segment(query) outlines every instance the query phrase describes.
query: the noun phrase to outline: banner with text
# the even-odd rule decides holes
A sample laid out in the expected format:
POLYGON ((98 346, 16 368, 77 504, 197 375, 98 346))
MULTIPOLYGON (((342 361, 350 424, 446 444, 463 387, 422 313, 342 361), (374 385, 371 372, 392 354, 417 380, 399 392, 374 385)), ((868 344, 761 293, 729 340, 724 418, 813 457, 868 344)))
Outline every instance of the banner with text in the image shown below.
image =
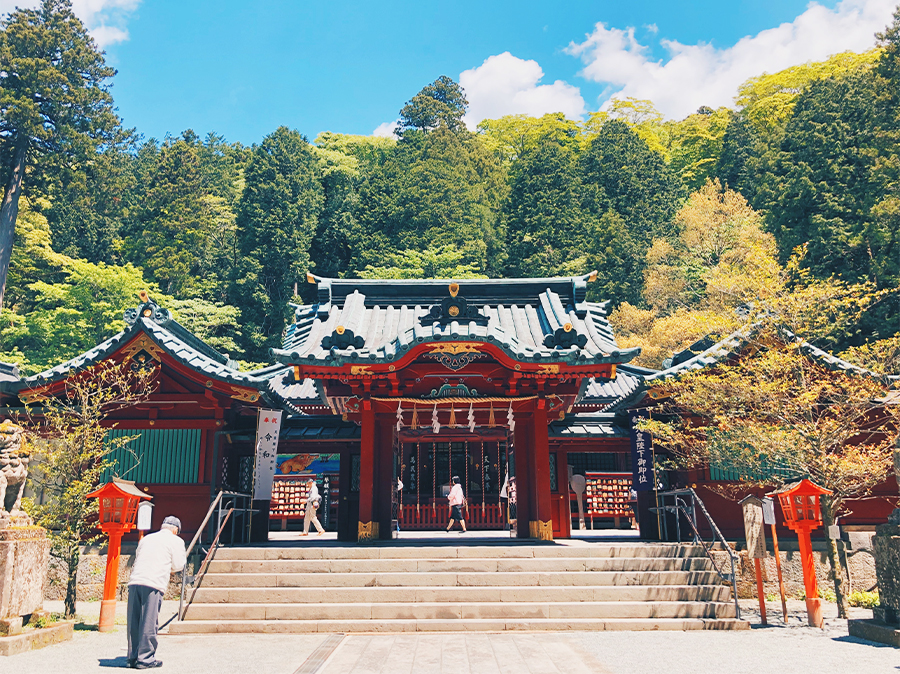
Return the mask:
POLYGON ((633 487, 637 492, 653 490, 653 463, 652 436, 648 433, 635 428, 638 420, 647 416, 644 411, 630 412, 631 418, 631 450, 633 477, 633 487))
POLYGON ((256 458, 254 475, 253 500, 271 500, 273 481, 277 463, 277 455, 278 439, 282 417, 282 411, 259 409, 256 439, 256 458))

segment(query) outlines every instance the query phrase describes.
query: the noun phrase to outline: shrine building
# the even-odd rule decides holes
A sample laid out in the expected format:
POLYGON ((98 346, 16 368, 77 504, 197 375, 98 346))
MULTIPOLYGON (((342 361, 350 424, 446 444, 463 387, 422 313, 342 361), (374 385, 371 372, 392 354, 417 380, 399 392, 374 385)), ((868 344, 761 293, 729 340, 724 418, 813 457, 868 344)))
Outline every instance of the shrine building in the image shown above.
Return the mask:
MULTIPOLYGON (((318 518, 343 541, 390 538, 395 530, 436 530, 448 526, 450 478, 458 476, 467 498, 467 528, 509 530, 513 536, 544 540, 579 535, 579 515, 569 477, 585 476, 584 514, 591 527, 640 527, 644 539, 659 536, 649 491, 633 492, 634 480, 651 475, 652 489, 664 489, 677 479, 702 491, 711 482, 733 479, 721 466, 680 476, 659 471, 652 451, 645 476, 631 459, 635 440, 628 411, 652 405, 653 381, 713 363, 735 352, 734 338, 677 353, 662 372, 630 365, 640 350, 618 348, 604 303, 587 301, 591 274, 568 278, 485 280, 349 280, 307 276, 317 289, 315 303, 298 307, 270 366, 248 373, 182 326, 144 293, 138 306, 125 312, 125 329, 85 353, 37 375, 20 377, 15 367, 0 364, 0 417, 21 420, 26 404, 39 416, 41 401, 63 394, 68 376, 107 360, 155 368, 155 388, 140 402, 109 417, 109 437, 132 437, 126 449, 117 451, 108 474, 129 478, 155 499, 154 528, 169 514, 179 515, 189 536, 197 529, 219 490, 250 494, 258 468, 256 430, 262 416, 281 415, 271 499, 254 500, 253 539, 265 541, 271 529, 296 529, 302 522, 307 480, 314 478, 324 501, 318 518)), ((739 506, 703 492, 726 535, 742 532, 739 506)), ((858 507, 845 523, 878 521, 891 505, 858 507)))

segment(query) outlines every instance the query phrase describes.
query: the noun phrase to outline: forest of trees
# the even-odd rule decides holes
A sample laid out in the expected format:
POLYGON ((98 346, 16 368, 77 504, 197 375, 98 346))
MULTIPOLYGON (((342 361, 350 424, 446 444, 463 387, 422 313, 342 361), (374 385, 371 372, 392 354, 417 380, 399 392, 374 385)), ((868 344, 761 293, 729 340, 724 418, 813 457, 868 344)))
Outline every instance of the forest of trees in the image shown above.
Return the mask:
POLYGON ((122 328, 121 315, 144 288, 194 333, 249 367, 266 361, 292 311, 289 304, 314 298, 305 274, 370 278, 436 278, 556 276, 599 271, 589 299, 608 300, 620 344, 643 346, 642 364, 653 366, 706 335, 730 331, 742 318, 741 308, 780 292, 821 298, 821 320, 810 322, 807 337, 821 347, 882 371, 900 368, 900 8, 868 53, 847 53, 746 81, 731 108, 704 108, 680 121, 665 120, 648 100, 614 100, 607 110, 574 121, 556 113, 537 118, 518 115, 483 121, 473 133, 465 125, 466 94, 454 80, 441 76, 402 105, 396 138, 323 133, 311 141, 298 131, 282 126, 250 147, 191 130, 148 140, 116 118, 109 86, 114 75, 66 0, 45 0, 38 10, 16 10, 0 26, 0 141, 5 190, 0 222, 0 272, 5 251, 12 250, 0 317, 0 360, 15 362, 30 374, 82 352, 122 328), (64 46, 78 55, 65 61, 82 90, 54 84, 54 54, 64 46), (12 221, 16 230, 12 244, 3 244, 12 221))

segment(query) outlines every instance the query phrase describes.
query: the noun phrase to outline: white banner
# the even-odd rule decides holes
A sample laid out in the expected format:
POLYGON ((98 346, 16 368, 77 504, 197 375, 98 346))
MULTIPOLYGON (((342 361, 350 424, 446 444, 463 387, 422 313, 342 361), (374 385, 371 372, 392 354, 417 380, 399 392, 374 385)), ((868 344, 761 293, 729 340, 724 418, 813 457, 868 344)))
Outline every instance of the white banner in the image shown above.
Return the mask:
POLYGON ((253 500, 271 500, 273 481, 276 468, 276 464, 278 441, 282 416, 282 411, 259 409, 256 439, 256 458, 254 475, 253 500))

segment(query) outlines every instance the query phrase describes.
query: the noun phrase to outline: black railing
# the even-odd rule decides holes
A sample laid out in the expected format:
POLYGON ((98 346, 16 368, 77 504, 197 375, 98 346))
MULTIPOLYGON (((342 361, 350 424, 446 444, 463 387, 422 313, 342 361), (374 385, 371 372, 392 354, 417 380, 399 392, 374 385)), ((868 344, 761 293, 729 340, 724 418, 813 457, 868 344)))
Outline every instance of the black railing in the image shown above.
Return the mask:
POLYGON ((669 541, 669 514, 674 515, 674 523, 677 542, 682 542, 682 521, 683 519, 694 543, 701 546, 720 577, 731 584, 736 611, 736 616, 739 620, 741 615, 738 600, 736 578, 736 563, 739 557, 728 543, 711 517, 703 502, 692 488, 658 492, 659 506, 649 509, 656 512, 661 521, 664 539, 669 541), (723 570, 712 554, 713 546, 719 543, 727 555, 730 563, 730 572, 723 570), (697 513, 699 508, 712 535, 710 542, 705 541, 699 530, 697 513))
POLYGON ((190 604, 215 553, 216 549, 222 545, 234 545, 249 542, 252 516, 252 495, 238 492, 220 491, 211 504, 201 524, 186 550, 187 562, 182 572, 182 579, 178 613, 172 617, 182 621, 187 608, 190 604), (209 534, 207 538, 210 542, 205 548, 202 542, 204 530, 208 529, 209 534), (185 605, 185 596, 189 586, 193 591, 185 605), (188 574, 189 566, 198 570, 193 576, 188 574), (222 535, 227 529, 228 534, 224 540, 222 535), (191 565, 192 556, 195 557, 195 563, 191 565))

